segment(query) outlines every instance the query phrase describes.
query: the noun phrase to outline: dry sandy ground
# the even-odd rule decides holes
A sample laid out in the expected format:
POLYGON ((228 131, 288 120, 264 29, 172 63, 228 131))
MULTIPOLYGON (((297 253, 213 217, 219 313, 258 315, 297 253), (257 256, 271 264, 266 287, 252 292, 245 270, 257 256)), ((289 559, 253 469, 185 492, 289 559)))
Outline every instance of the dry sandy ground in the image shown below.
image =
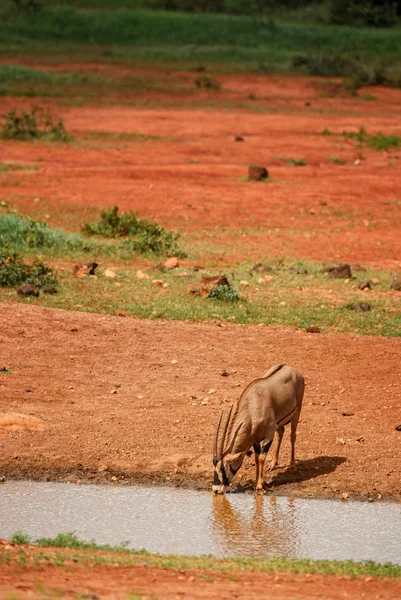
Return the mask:
MULTIPOLYGON (((211 453, 213 433, 219 413, 237 399, 248 382, 262 374, 269 366, 285 362, 298 368, 306 377, 306 391, 297 444, 298 470, 294 475, 286 471, 289 459, 289 435, 285 435, 279 469, 266 478, 269 492, 302 495, 401 498, 401 475, 400 416, 399 401, 401 340, 397 338, 376 338, 363 336, 310 334, 303 331, 278 327, 150 321, 55 310, 13 303, 1 303, 0 362, 14 371, 0 376, 1 413, 16 413, 14 427, 8 415, 2 417, 4 435, 0 437, 1 469, 9 477, 28 477, 75 481, 148 481, 185 485, 209 486, 212 472, 211 453), (230 373, 228 377, 221 376, 223 369, 230 373)), ((249 488, 254 466, 250 457, 238 476, 240 483, 249 488)))

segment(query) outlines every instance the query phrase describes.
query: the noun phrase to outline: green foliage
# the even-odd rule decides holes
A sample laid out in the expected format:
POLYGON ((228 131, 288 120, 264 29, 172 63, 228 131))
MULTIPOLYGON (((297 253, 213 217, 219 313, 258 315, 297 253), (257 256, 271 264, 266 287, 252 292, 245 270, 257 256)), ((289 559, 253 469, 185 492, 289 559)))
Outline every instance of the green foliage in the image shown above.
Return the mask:
POLYGON ((362 126, 356 133, 344 131, 342 133, 343 136, 356 141, 361 145, 365 145, 379 151, 386 151, 393 148, 399 148, 401 145, 401 138, 395 135, 385 135, 380 132, 373 135, 367 133, 365 129, 362 126))
POLYGON ((332 157, 329 158, 329 159, 333 164, 338 165, 344 165, 346 164, 344 160, 337 158, 339 157, 334 156, 332 157))
POLYGON ((166 232, 161 226, 156 223, 152 223, 144 219, 140 219, 133 213, 125 213, 119 214, 119 207, 115 205, 112 209, 101 212, 101 219, 99 223, 87 223, 82 227, 82 231, 88 235, 95 235, 110 238, 123 237, 128 238, 120 244, 120 249, 125 250, 146 253, 162 254, 183 256, 176 243, 179 234, 172 232, 166 232))
POLYGON ((96 243, 86 240, 79 235, 75 234, 71 234, 58 229, 49 228, 46 222, 38 221, 28 218, 24 218, 18 215, 9 213, 10 214, 0 215, 0 246, 7 246, 21 252, 34 249, 55 249, 66 252, 81 251, 86 252, 92 249, 96 249, 96 243))
POLYGON ((307 161, 304 159, 289 158, 283 157, 279 157, 280 160, 294 166, 305 166, 307 165, 307 161))
POLYGON ((21 531, 18 531, 12 535, 11 540, 14 544, 21 545, 27 545, 32 543, 31 537, 21 531))
POLYGON ((0 131, 0 138, 11 140, 29 141, 36 139, 45 139, 51 141, 68 142, 70 139, 66 131, 62 119, 54 124, 51 114, 35 106, 30 112, 23 111, 20 115, 14 110, 10 110, 4 117, 4 123, 0 131))
POLYGON ((41 288, 53 285, 57 285, 57 279, 55 271, 38 259, 34 260, 31 264, 26 264, 19 253, 11 251, 4 247, 0 249, 0 287, 15 287, 25 283, 34 284, 37 288, 41 288))
POLYGON ((196 87, 200 89, 215 90, 219 90, 221 89, 221 85, 216 78, 210 76, 206 74, 203 74, 194 79, 194 83, 196 87))
POLYGON ((327 51, 313 52, 309 54, 295 54, 292 58, 292 66, 296 69, 300 69, 306 71, 309 75, 318 76, 339 76, 350 75, 355 68, 356 62, 353 58, 341 52, 333 50, 329 52, 327 51))
POLYGON ((230 285, 218 285, 214 288, 213 288, 208 297, 212 299, 218 300, 224 302, 236 302, 240 300, 240 297, 237 291, 230 285))

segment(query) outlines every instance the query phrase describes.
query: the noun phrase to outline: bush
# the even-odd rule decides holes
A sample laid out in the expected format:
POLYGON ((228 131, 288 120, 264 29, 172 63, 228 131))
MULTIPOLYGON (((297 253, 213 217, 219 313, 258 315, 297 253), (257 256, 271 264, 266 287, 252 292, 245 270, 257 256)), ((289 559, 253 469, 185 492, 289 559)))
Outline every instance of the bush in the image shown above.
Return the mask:
POLYGON ((70 140, 62 120, 54 124, 51 114, 35 106, 30 112, 23 111, 20 115, 14 110, 10 110, 4 117, 5 121, 0 131, 0 138, 6 139, 28 141, 36 139, 46 139, 52 141, 66 142, 70 140))
POLYGON ((26 264, 19 253, 11 251, 3 247, 0 251, 0 287, 15 287, 25 283, 34 284, 37 288, 41 288, 53 285, 57 285, 57 279, 55 271, 38 259, 34 260, 32 264, 26 264))
POLYGON ((397 20, 397 13, 401 6, 401 2, 392 0, 360 0, 358 3, 353 0, 332 0, 329 20, 331 24, 362 26, 389 27, 396 24, 397 20))
POLYGON ((194 83, 196 87, 202 89, 215 90, 219 90, 221 89, 221 85, 215 78, 210 76, 206 74, 203 74, 196 78, 195 77, 194 83))
POLYGON ((318 76, 333 76, 331 77, 350 75, 354 72, 357 64, 355 60, 339 52, 321 52, 317 54, 315 53, 304 55, 295 54, 291 60, 293 68, 305 70, 309 75, 318 76))
POLYGON ((399 148, 401 145, 401 138, 395 135, 385 135, 380 132, 372 135, 367 133, 365 129, 362 126, 356 133, 344 131, 342 133, 343 136, 358 142, 359 144, 364 145, 379 151, 386 151, 392 148, 399 148))
POLYGON ((240 297, 237 291, 230 285, 218 285, 212 289, 208 297, 214 299, 221 301, 230 302, 234 302, 239 301, 240 297))
POLYGON ((95 235, 109 238, 124 237, 129 238, 120 244, 121 250, 130 250, 143 253, 151 252, 149 253, 183 256, 176 243, 179 234, 171 232, 166 232, 161 226, 156 223, 152 223, 144 219, 140 219, 133 213, 128 213, 118 214, 119 209, 116 205, 112 209, 101 212, 101 220, 98 224, 87 223, 82 227, 82 231, 88 235, 95 235))

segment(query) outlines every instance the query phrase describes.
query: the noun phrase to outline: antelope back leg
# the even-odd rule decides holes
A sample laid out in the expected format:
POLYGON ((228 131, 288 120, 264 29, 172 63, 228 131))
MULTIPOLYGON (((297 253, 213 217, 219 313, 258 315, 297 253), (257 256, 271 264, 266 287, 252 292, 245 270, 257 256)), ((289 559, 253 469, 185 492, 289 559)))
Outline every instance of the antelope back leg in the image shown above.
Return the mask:
POLYGON ((255 463, 256 473, 255 478, 256 484, 257 484, 259 477, 259 457, 261 452, 261 448, 259 443, 257 443, 253 445, 254 451, 255 463))
POLYGON ((258 478, 256 482, 256 491, 263 490, 264 484, 263 470, 267 452, 268 452, 272 443, 272 439, 268 442, 262 441, 260 445, 261 445, 261 451, 258 457, 259 469, 258 478))
POLYGON ((278 461, 279 453, 284 433, 284 426, 282 426, 278 427, 276 438, 277 436, 277 443, 275 447, 273 455, 270 466, 269 467, 269 471, 271 471, 275 469, 277 465, 278 461))

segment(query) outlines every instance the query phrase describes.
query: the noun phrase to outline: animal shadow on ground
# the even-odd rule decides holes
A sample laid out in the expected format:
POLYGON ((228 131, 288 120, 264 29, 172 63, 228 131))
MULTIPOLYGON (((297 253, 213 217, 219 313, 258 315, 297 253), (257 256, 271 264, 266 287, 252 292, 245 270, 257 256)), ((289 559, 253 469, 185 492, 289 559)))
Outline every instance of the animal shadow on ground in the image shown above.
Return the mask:
MULTIPOLYGON (((335 456, 320 456, 309 459, 297 461, 295 472, 288 469, 279 472, 272 476, 271 481, 266 481, 264 486, 267 491, 278 487, 282 485, 286 485, 314 479, 316 477, 333 472, 342 464, 347 461, 347 457, 335 456)), ((254 490, 254 482, 247 482, 246 484, 238 486, 237 491, 239 492, 254 490)), ((265 473, 265 478, 268 478, 269 474, 265 473)))
POLYGON ((295 472, 288 469, 275 475, 268 484, 265 484, 268 489, 286 484, 297 483, 313 479, 318 476, 330 473, 335 471, 337 467, 347 461, 347 457, 333 456, 319 456, 314 458, 305 460, 297 461, 295 472))

